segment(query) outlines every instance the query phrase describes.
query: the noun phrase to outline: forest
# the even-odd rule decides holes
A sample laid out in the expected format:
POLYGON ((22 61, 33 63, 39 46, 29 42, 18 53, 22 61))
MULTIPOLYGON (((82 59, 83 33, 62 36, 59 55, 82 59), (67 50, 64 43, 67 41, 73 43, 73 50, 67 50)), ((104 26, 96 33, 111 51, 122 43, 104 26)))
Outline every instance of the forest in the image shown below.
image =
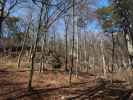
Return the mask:
POLYGON ((133 100, 133 30, 133 0, 0 0, 0 100, 133 100))

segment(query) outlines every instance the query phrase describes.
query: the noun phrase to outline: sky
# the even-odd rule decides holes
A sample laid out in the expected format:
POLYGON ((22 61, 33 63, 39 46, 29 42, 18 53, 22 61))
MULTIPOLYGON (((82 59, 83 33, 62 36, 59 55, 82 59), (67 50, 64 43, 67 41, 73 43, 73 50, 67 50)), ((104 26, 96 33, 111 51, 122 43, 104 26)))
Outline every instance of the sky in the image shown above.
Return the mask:
MULTIPOLYGON (((98 22, 95 20, 94 20, 90 23, 88 23, 87 27, 87 31, 92 32, 96 33, 95 32, 97 33, 102 32, 102 29, 98 22)), ((109 5, 109 0, 98 0, 97 5, 96 3, 96 8, 100 8, 105 7, 109 5)))
MULTIPOLYGON (((98 22, 95 20, 91 20, 93 21, 89 21, 89 23, 87 25, 86 31, 90 32, 99 33, 97 32, 102 32, 102 29, 98 22)), ((30 12, 25 8, 22 8, 18 9, 14 9, 13 13, 12 14, 12 15, 20 17, 26 16, 27 12, 30 12)), ((56 31, 59 33, 64 33, 64 23, 62 19, 60 19, 57 24, 59 25, 56 25, 56 31)), ((95 7, 98 8, 104 7, 109 5, 109 0, 98 0, 98 1, 95 7)), ((36 14, 37 12, 36 13, 34 9, 32 10, 33 14, 36 14)), ((32 6, 32 3, 30 3, 30 6, 32 6)))
MULTIPOLYGON (((91 20, 93 21, 90 21, 87 25, 86 31, 93 33, 98 33, 102 32, 102 29, 98 22, 95 20, 91 20)), ((109 5, 109 0, 98 0, 97 4, 96 5, 96 9, 99 8, 105 7, 109 5)), ((64 27, 60 27, 60 26, 64 26, 64 24, 62 20, 61 19, 58 23, 59 25, 55 28, 59 29, 57 31, 60 33, 62 33, 64 29, 64 27)))
POLYGON ((97 7, 99 8, 104 7, 109 5, 109 0, 99 0, 98 4, 97 2, 97 7))

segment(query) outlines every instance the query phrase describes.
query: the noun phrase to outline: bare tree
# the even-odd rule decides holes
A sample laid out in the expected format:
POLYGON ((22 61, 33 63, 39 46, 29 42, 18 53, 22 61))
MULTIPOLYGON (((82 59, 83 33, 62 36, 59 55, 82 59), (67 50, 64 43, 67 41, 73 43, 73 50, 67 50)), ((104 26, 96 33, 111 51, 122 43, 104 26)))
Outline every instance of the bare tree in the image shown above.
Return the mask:
POLYGON ((65 22, 65 34, 66 32, 65 37, 65 47, 66 45, 65 49, 66 48, 65 61, 65 71, 68 71, 68 28, 70 17, 69 16, 65 16, 64 20, 65 22))
MULTIPOLYGON (((72 6, 71 4, 67 5, 65 5, 65 1, 61 1, 57 4, 55 4, 55 5, 51 3, 53 2, 49 0, 43 1, 44 0, 39 1, 33 0, 34 3, 39 7, 40 7, 39 3, 40 5, 41 3, 41 8, 39 20, 38 30, 37 32, 37 36, 35 41, 34 48, 32 52, 31 65, 30 71, 30 75, 28 85, 28 90, 30 91, 32 88, 32 80, 34 68, 34 60, 36 53, 36 48, 40 38, 38 37, 40 37, 40 33, 41 25, 43 25, 43 27, 45 30, 45 35, 44 33, 45 39, 45 45, 47 48, 46 44, 47 46, 47 34, 48 30, 53 24, 55 22, 64 14, 68 11, 66 10, 69 10, 72 6), (52 6, 56 7, 52 10, 54 10, 52 14, 49 16, 48 14, 49 10, 51 7, 52 6), (43 24, 42 21, 42 16, 43 18, 43 24)), ((46 51, 45 52, 46 54, 46 51)))
POLYGON ((103 74, 104 78, 107 78, 107 74, 105 61, 104 48, 103 40, 101 40, 101 50, 102 56, 102 60, 103 64, 102 62, 103 70, 103 74))
POLYGON ((70 49, 72 49, 71 62, 70 72, 69 83, 71 86, 72 76, 72 72, 74 65, 74 44, 75 40, 74 42, 75 38, 75 0, 72 1, 73 5, 73 29, 72 42, 72 48, 70 49))
POLYGON ((1 0, 0 3, 0 38, 3 36, 2 31, 2 25, 4 21, 10 14, 12 10, 13 9, 19 4, 22 2, 18 0, 1 0), (10 7, 7 7, 7 3, 9 6, 10 7))
MULTIPOLYGON (((25 44, 27 39, 29 38, 27 38, 29 35, 29 31, 31 23, 32 16, 30 15, 29 19, 28 17, 29 23, 28 21, 27 30, 26 28, 24 33, 25 33, 24 39, 22 43, 22 47, 18 58, 17 68, 21 67, 20 66, 21 59, 24 49, 25 44)), ((26 23, 27 23, 27 22, 26 21, 26 23)))
POLYGON ((41 7, 39 19, 38 24, 37 34, 34 46, 32 53, 31 63, 30 70, 29 79, 28 86, 28 90, 31 91, 32 89, 32 80, 34 69, 34 59, 36 54, 37 44, 39 40, 39 37, 41 25, 41 20, 43 12, 44 3, 42 3, 42 7, 41 7))

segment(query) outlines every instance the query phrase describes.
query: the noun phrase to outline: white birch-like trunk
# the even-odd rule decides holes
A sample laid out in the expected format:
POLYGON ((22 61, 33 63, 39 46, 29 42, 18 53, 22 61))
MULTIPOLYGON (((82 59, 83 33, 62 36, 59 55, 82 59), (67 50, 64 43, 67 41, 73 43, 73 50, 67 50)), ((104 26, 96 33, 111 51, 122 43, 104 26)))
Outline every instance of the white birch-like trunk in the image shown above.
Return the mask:
POLYGON ((103 40, 101 40, 101 47, 102 59, 103 72, 104 79, 105 78, 107 78, 107 74, 105 61, 104 50, 103 40))

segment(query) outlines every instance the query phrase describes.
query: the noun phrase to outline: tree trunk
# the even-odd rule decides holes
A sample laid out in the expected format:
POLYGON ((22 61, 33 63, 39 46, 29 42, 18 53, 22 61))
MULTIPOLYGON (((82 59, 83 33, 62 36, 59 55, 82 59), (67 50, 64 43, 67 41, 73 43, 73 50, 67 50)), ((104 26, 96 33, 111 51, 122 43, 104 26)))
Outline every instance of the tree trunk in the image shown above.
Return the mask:
MULTIPOLYGON (((17 68, 20 68, 21 59, 24 49, 25 44, 27 37, 27 35, 24 37, 24 40, 22 44, 22 48, 19 55, 18 59, 17 68)), ((29 33, 25 33, 27 34, 29 33)))
POLYGON ((29 63, 32 57, 33 45, 33 43, 30 48, 29 55, 29 63))
POLYGON ((2 21, 0 19, 0 38, 2 38, 2 21))
POLYGON ((78 64, 79 60, 79 35, 78 33, 77 40, 77 55, 76 68, 76 78, 77 76, 78 72, 78 68, 79 62, 78 64))
POLYGON ((33 74, 34 70, 33 72, 34 68, 34 63, 35 51, 32 56, 31 61, 30 71, 29 76, 30 74, 28 84, 28 90, 29 92, 32 91, 32 80, 33 74))
POLYGON ((115 55, 115 43, 113 33, 112 34, 112 46, 113 44, 112 53, 112 63, 111 72, 113 75, 114 67, 115 55))
POLYGON ((74 65, 74 46, 75 32, 75 19, 74 21, 75 15, 75 0, 73 0, 73 29, 72 42, 72 50, 71 61, 70 74, 69 83, 71 87, 72 76, 72 72, 74 65))
POLYGON ((46 66, 46 60, 47 46, 47 40, 48 36, 47 38, 47 32, 45 32, 45 36, 43 38, 43 42, 42 46, 41 55, 42 56, 41 61, 40 72, 44 72, 44 71, 46 68, 45 64, 46 66))
POLYGON ((68 20, 66 15, 65 24, 65 34, 66 32, 65 39, 65 44, 66 48, 65 53, 65 71, 68 72, 68 65, 67 67, 68 63, 68 27, 69 19, 71 18, 68 18, 68 20))
MULTIPOLYGON (((84 65, 87 70, 87 57, 86 44, 86 32, 83 33, 85 33, 84 40, 84 65)), ((84 30, 85 30, 85 29, 84 28, 84 30)))
POLYGON ((77 39, 77 54, 76 67, 76 77, 78 77, 78 73, 79 63, 79 33, 80 35, 79 31, 80 33, 80 28, 78 26, 78 16, 76 16, 76 27, 77 39))
POLYGON ((40 68, 40 72, 42 72, 44 68, 44 42, 43 42, 41 50, 41 59, 40 68))
POLYGON ((22 44, 22 48, 19 55, 18 60, 17 68, 19 68, 20 67, 21 59, 24 49, 24 48, 26 41, 27 38, 29 34, 30 25, 31 23, 31 18, 27 28, 25 32, 24 31, 25 35, 24 40, 22 44))
POLYGON ((37 36, 35 40, 35 43, 33 49, 31 63, 29 76, 28 87, 28 91, 32 91, 32 82, 34 69, 34 59, 36 54, 36 50, 39 39, 40 32, 41 24, 41 18, 42 18, 44 3, 41 8, 39 19, 39 23, 38 27, 37 36))
POLYGON ((102 63, 103 69, 103 74, 104 78, 107 78, 107 74, 106 71, 107 73, 106 69, 105 60, 104 51, 104 47, 102 39, 101 42, 101 47, 102 57, 103 65, 102 63))

